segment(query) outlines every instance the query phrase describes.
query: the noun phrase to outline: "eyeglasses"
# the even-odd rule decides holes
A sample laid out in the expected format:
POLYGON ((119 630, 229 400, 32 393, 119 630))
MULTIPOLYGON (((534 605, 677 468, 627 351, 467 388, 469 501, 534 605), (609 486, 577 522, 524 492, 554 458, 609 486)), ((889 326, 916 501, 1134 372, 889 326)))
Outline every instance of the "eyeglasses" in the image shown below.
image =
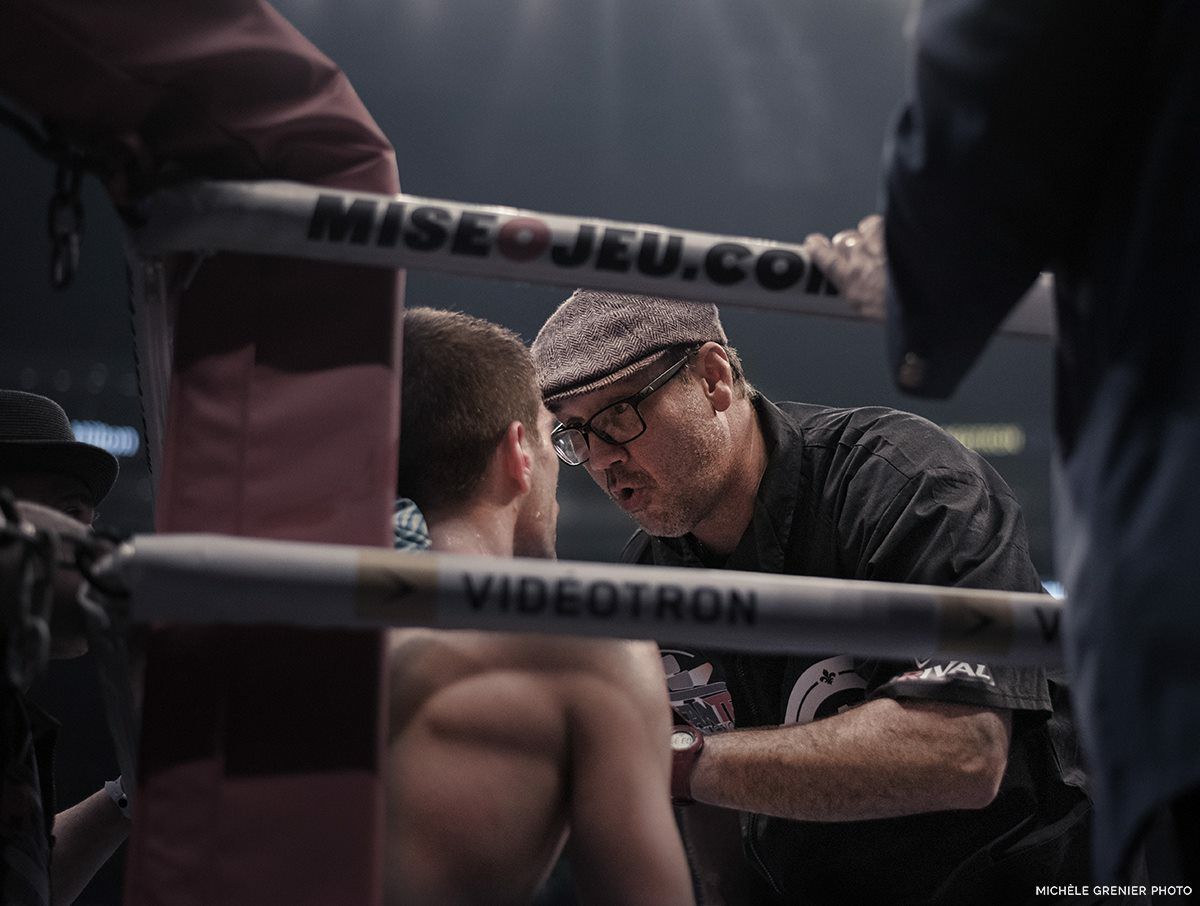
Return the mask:
POLYGON ((560 425, 551 432, 551 441, 559 458, 568 465, 576 466, 585 463, 589 457, 588 435, 594 434, 607 444, 622 445, 640 437, 646 430, 646 424, 638 408, 641 403, 670 381, 688 361, 690 356, 686 355, 637 393, 614 402, 597 412, 584 423, 577 425, 560 425))

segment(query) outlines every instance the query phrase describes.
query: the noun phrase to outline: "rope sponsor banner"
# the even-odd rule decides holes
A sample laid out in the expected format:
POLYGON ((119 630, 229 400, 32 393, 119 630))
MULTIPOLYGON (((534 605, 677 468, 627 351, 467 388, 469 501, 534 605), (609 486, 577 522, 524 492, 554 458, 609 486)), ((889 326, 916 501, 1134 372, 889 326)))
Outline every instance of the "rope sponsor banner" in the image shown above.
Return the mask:
MULTIPOLYGON (((334 190, 278 181, 244 182, 199 182, 159 192, 143 203, 144 224, 133 237, 141 255, 154 256, 176 251, 237 251, 389 267, 431 269, 471 276, 665 296, 719 304, 861 319, 846 303, 800 245, 642 224, 417 197, 334 190)), ((1005 332, 1029 336, 1053 336, 1049 286, 1043 279, 1005 322, 1005 332)))
POLYGON ((385 551, 347 546, 251 540, 212 535, 139 536, 115 553, 106 568, 131 590, 132 620, 219 623, 274 623, 319 626, 423 626, 653 639, 667 643, 760 653, 841 652, 894 658, 986 656, 992 662, 1060 666, 1060 631, 1064 603, 1039 594, 705 570, 385 551))

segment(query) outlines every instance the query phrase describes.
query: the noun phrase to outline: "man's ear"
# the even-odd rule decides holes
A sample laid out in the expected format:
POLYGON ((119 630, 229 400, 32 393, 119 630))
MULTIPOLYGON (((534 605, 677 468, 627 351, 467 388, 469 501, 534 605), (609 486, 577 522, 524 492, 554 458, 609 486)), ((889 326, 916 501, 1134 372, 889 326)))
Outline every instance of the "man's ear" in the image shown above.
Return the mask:
POLYGON ((512 421, 506 430, 497 450, 497 459, 502 475, 515 489, 519 495, 527 494, 532 486, 532 459, 528 451, 528 438, 526 428, 521 421, 512 421))
POLYGON ((732 369, 727 352, 721 344, 711 341, 705 343, 697 353, 693 371, 702 378, 704 392, 715 412, 725 412, 732 404, 735 397, 732 369))

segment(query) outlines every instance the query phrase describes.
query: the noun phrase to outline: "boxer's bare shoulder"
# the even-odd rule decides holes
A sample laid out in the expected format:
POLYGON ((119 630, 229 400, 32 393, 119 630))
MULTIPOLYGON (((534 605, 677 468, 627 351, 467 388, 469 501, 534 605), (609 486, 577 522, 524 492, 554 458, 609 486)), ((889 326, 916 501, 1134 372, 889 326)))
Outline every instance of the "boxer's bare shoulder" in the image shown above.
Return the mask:
MULTIPOLYGON (((675 833, 665 803, 670 767, 666 740, 669 720, 659 658, 652 644, 545 636, 406 630, 389 634, 390 727, 388 740, 389 824, 401 831, 390 836, 389 891, 403 889, 410 902, 430 895, 440 902, 526 902, 553 862, 570 828, 573 837, 572 856, 577 873, 613 893, 607 861, 632 842, 675 833), (659 820, 647 823, 628 815, 629 803, 644 795, 663 799, 659 820)), ((664 889, 655 878, 662 871, 675 880, 684 867, 667 860, 667 867, 621 882, 645 891, 645 903, 664 889)))

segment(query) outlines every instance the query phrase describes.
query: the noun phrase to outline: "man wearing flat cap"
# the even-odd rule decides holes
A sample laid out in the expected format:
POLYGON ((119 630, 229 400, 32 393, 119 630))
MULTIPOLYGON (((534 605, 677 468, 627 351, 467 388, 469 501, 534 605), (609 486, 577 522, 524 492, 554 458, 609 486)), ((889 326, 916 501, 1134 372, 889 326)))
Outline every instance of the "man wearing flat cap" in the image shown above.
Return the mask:
MULTIPOLYGON (((805 656, 721 654, 663 648, 673 703, 681 726, 675 736, 675 797, 746 813, 742 826, 744 854, 769 892, 755 894, 779 902, 1023 902, 1034 897, 1036 885, 1087 882, 1087 828, 1090 810, 1062 692, 1041 670, 961 661, 884 661, 828 651, 805 656)), ((553 313, 532 344, 544 401, 561 423, 552 438, 563 462, 581 466, 640 527, 621 556, 626 562, 1032 591, 1040 590, 1018 504, 1004 482, 983 460, 923 418, 884 408, 843 409, 767 400, 751 386, 712 306, 579 289, 553 313)), ((702 882, 713 869, 696 864, 702 882)))
MULTIPOLYGON (((53 810, 52 750, 58 724, 25 697, 25 690, 11 687, 5 671, 0 710, 0 902, 28 904, 71 903, 129 834, 128 801, 118 780, 54 817, 53 810)), ((7 488, 18 500, 20 518, 64 538, 86 540, 98 504, 110 492, 118 473, 118 461, 105 450, 76 441, 65 411, 50 399, 22 391, 0 390, 0 488, 7 488)), ((87 650, 80 617, 71 607, 74 584, 56 581, 55 605, 51 620, 50 657, 76 657, 87 650)), ((3 600, 5 657, 12 647, 7 640, 9 601, 3 600)))

